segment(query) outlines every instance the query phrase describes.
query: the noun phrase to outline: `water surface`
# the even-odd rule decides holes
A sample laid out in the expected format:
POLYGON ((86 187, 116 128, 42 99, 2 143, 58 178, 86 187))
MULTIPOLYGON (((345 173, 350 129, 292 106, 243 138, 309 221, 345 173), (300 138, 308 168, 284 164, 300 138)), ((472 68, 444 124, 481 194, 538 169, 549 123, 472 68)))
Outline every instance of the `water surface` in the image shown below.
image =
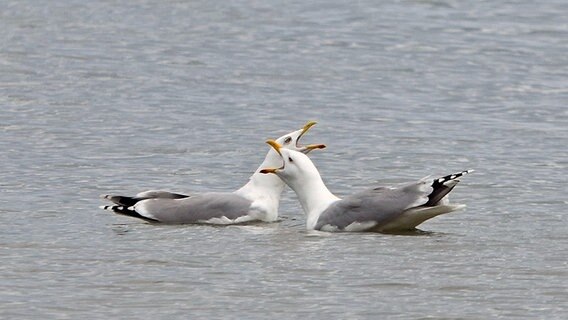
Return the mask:
POLYGON ((0 211, 0 314, 2 318, 177 319, 195 318, 252 319, 280 318, 413 319, 564 319, 568 317, 568 228, 566 222, 566 181, 568 129, 568 30, 566 1, 516 2, 397 1, 390 3, 325 1, 253 2, 169 1, 126 4, 120 1, 60 1, 56 3, 29 0, 0 3, 0 189, 2 193, 0 211), (326 143, 329 148, 311 154, 329 187, 339 196, 379 184, 395 183, 472 168, 477 170, 454 189, 452 201, 468 204, 467 210, 430 220, 420 227, 427 233, 419 235, 345 234, 315 234, 305 231, 305 220, 294 194, 286 190, 281 205, 282 221, 274 224, 224 227, 198 226, 157 226, 98 210, 103 192, 131 194, 153 188, 183 192, 228 191, 241 187, 269 150, 263 141, 301 127, 308 119, 320 122, 305 138, 305 142, 326 143))

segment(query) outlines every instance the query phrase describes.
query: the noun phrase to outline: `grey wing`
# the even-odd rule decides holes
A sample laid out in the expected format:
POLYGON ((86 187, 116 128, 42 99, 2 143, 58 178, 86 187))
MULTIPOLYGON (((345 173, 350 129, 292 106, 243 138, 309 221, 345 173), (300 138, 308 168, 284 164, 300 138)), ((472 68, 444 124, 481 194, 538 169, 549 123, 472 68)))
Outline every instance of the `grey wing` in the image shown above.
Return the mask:
POLYGON ((250 212, 251 201, 232 193, 206 193, 185 198, 177 199, 150 199, 141 201, 134 206, 134 210, 141 215, 150 219, 165 223, 177 224, 203 222, 215 218, 225 218, 229 220, 233 220, 246 215, 250 212))
POLYGON ((386 224, 401 215, 405 210, 425 204, 428 200, 428 196, 431 192, 432 188, 427 180, 423 179, 416 182, 408 184, 398 188, 392 188, 382 187, 366 190, 352 195, 336 202, 331 205, 320 215, 315 228, 319 230, 327 225, 331 227, 343 230, 350 225, 354 223, 370 223, 370 226, 374 226, 386 224))

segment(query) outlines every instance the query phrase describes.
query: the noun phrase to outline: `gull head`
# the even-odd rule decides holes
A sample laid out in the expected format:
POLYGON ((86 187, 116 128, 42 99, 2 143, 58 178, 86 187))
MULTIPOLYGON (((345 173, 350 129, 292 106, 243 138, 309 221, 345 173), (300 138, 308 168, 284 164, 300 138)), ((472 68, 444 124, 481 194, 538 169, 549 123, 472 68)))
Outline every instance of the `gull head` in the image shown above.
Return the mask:
MULTIPOLYGON (((282 160, 282 166, 277 168, 264 168, 260 170, 260 173, 267 174, 277 174, 283 181, 288 182, 291 180, 300 180, 304 178, 308 178, 315 174, 315 175, 319 175, 318 171, 308 156, 301 152, 285 148, 274 140, 268 140, 267 143, 275 150, 282 160)), ((318 145, 310 145, 312 149, 318 149, 325 148, 325 145, 322 144, 318 145)))
POLYGON ((289 133, 278 138, 279 139, 274 140, 281 148, 285 148, 305 153, 307 154, 312 150, 317 149, 321 149, 323 145, 319 144, 310 144, 305 146, 300 144, 300 140, 304 134, 308 132, 310 128, 314 126, 317 123, 314 121, 309 121, 300 129, 289 133))

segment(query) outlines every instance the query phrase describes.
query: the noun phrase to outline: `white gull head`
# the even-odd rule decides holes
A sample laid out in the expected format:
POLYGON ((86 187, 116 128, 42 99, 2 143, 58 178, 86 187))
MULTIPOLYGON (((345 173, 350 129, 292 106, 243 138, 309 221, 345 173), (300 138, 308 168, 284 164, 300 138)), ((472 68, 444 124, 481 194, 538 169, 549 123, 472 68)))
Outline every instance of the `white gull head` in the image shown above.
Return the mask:
MULTIPOLYGON (((321 148, 321 144, 313 145, 315 144, 304 145, 306 146, 300 144, 300 140, 307 131, 317 123, 314 121, 310 121, 300 129, 281 136, 274 141, 279 144, 283 148, 300 152, 307 154, 312 150, 321 148)), ((281 161, 280 155, 273 149, 271 148, 268 153, 264 162, 263 165, 273 166, 278 165, 281 161)), ((261 166, 260 169, 266 166, 261 166)))

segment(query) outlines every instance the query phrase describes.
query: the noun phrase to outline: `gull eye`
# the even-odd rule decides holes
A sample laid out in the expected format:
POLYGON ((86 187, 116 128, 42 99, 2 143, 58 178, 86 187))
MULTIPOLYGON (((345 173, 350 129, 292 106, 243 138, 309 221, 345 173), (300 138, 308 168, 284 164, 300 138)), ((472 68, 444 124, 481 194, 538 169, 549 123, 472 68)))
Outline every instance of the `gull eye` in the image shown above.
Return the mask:
POLYGON ((288 157, 289 162, 293 162, 293 159, 290 157, 288 157))
POLYGON ((288 137, 285 138, 284 143, 285 144, 289 144, 291 142, 292 138, 288 136, 288 137))

